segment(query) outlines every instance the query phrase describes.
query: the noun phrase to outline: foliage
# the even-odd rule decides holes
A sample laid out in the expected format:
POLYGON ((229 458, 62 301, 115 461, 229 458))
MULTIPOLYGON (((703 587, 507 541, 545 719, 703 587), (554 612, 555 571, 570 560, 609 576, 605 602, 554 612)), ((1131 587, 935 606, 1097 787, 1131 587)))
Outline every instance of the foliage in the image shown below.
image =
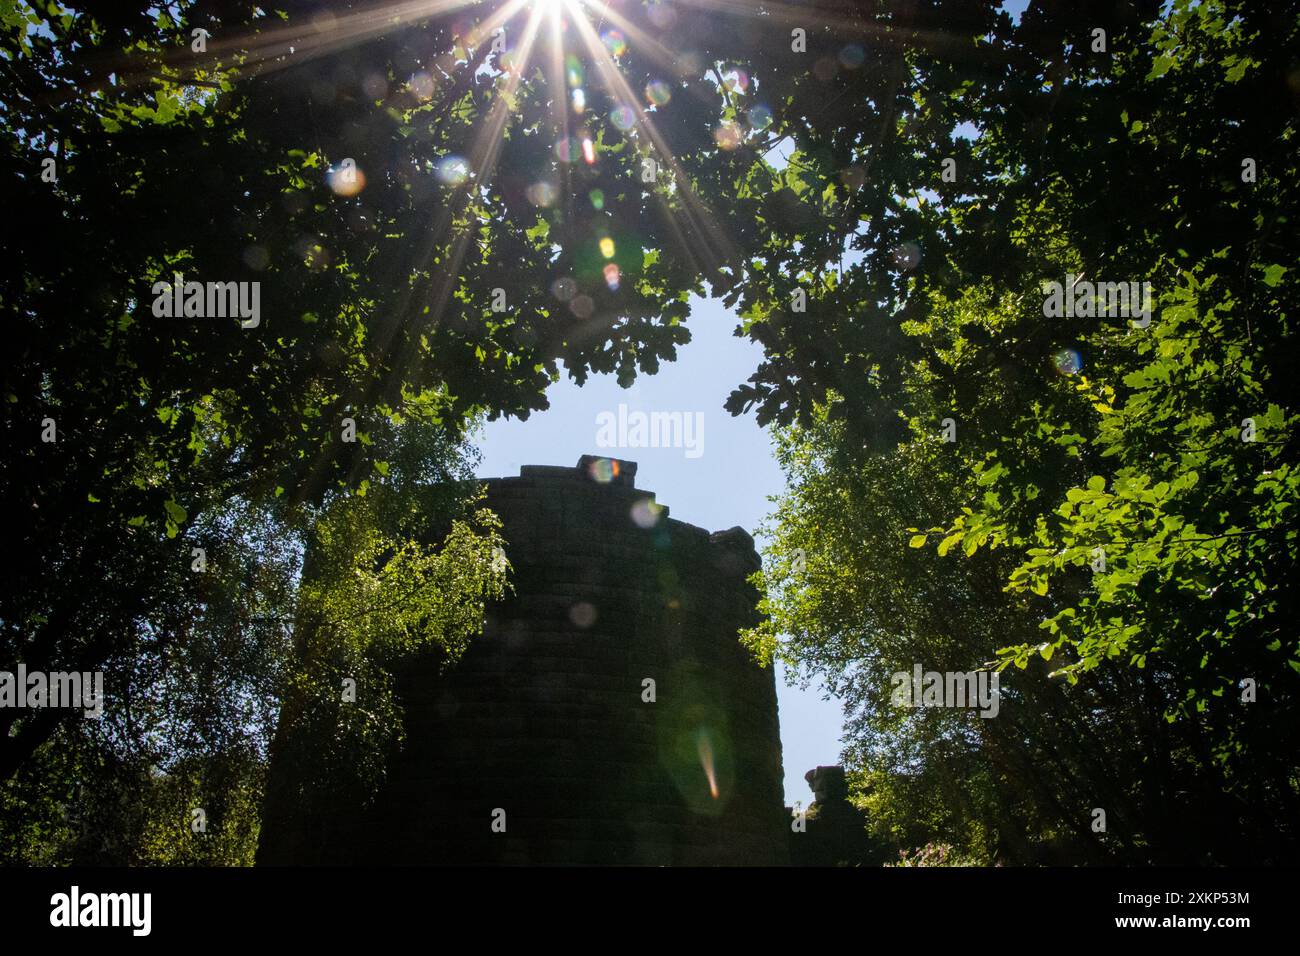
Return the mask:
MULTIPOLYGON (((329 49, 285 58, 286 42, 323 30, 318 4, 287 0, 267 9, 245 2, 120 3, 79 7, 12 1, 3 7, 1 136, 8 226, 0 237, 0 290, 11 338, 2 391, 7 465, 0 473, 6 527, 28 561, 0 595, 0 661, 95 667, 132 642, 133 622, 166 613, 171 597, 152 586, 189 558, 178 540, 228 500, 316 507, 328 493, 365 489, 386 466, 377 435, 415 418, 462 436, 469 421, 546 407, 545 389, 564 369, 581 382, 590 371, 615 372, 624 383, 675 354, 699 272, 671 212, 688 190, 638 186, 640 142, 601 140, 598 164, 570 169, 556 160, 551 102, 536 56, 526 78, 453 14, 430 15, 332 38, 329 49), (182 279, 260 282, 260 324, 156 317, 154 284, 182 279), (599 242, 614 239, 623 282, 607 284, 599 242), (581 315, 551 291, 565 276, 591 304, 581 315), (354 160, 363 191, 332 189, 343 160, 354 160), (190 31, 201 26, 212 35, 210 54, 193 52, 190 31), (554 191, 555 202, 534 205, 529 187, 541 181, 554 191), (463 160, 468 177, 438 176, 443 160, 463 160), (87 589, 82 603, 63 600, 73 581, 87 589), (57 442, 40 441, 46 418, 56 423, 57 442), (494 311, 496 289, 508 290, 505 312, 494 311), (55 160, 56 181, 44 181, 45 160, 55 160), (357 441, 342 438, 351 420, 357 441)), ((48 722, 24 721, 14 737, 6 714, 0 720, 0 776, 12 773, 53 730, 48 722)), ((687 125, 673 134, 679 147, 709 140, 709 128, 687 125)), ((588 109, 607 116, 613 101, 593 83, 588 109)), ((648 64, 629 55, 623 68, 642 87, 648 64)))
MULTIPOLYGON (((759 652, 824 678, 847 699, 854 737, 849 753, 879 829, 904 847, 939 838, 971 852, 1018 860, 1231 861, 1287 858, 1300 791, 1297 763, 1300 648, 1284 623, 1296 613, 1296 402, 1291 323, 1296 300, 1293 212, 1296 207, 1295 112, 1265 108, 1262 97, 1294 98, 1286 88, 1298 22, 1227 1, 1148 10, 1138 3, 1114 21, 1032 3, 1018 25, 989 10, 970 37, 972 57, 937 65, 915 26, 897 106, 881 137, 852 147, 835 164, 868 163, 884 180, 848 196, 847 248, 862 254, 831 281, 808 282, 826 260, 772 239, 779 253, 750 290, 751 335, 768 345, 769 365, 733 397, 735 408, 756 401, 768 419, 802 422, 783 434, 780 457, 792 485, 771 518, 775 540, 764 575, 771 620, 746 638, 759 652), (927 670, 1000 670, 1004 702, 997 719, 946 710, 902 711, 888 704, 888 675, 921 662, 927 670), (1067 274, 1091 281, 1151 281, 1153 316, 1046 316, 1044 281, 1068 282, 1067 274), (898 195, 895 162, 934 192, 897 211, 880 194, 898 195), (925 251, 918 269, 900 268, 889 247, 909 240, 925 251), (808 315, 781 314, 794 282, 809 283, 808 315), (1109 55, 1095 55, 1084 41, 1093 25, 1107 28, 1109 55), (942 157, 957 156, 958 184, 939 179, 942 157), (1087 827, 1094 806, 1111 814, 1106 835, 1087 827), (1243 157, 1256 159, 1259 182, 1244 177, 1243 157), (1017 64, 991 82, 989 62, 1017 64), (962 120, 978 127, 972 136, 952 138, 962 120), (956 424, 956 442, 943 441, 944 418, 956 424), (960 87, 960 111, 943 98, 960 87), (959 70, 983 75, 965 87, 959 70)), ((864 107, 827 132, 784 125, 798 143, 791 167, 870 122, 864 107)))
MULTIPOLYGON (((526 77, 454 11, 378 23, 360 4, 336 3, 332 22, 316 1, 189 0, 76 5, 8 0, 0 3, 0 157, 6 215, 0 235, 0 292, 10 337, 2 385, 0 499, 12 549, 25 559, 0 589, 0 668, 105 670, 112 713, 101 727, 61 722, 59 713, 0 712, 0 775, 41 833, 80 777, 91 800, 118 786, 122 805, 170 805, 231 762, 234 792, 258 793, 270 732, 283 704, 305 721, 348 673, 374 689, 363 708, 310 718, 348 724, 337 759, 375 784, 385 749, 401 735, 384 671, 395 654, 422 646, 454 659, 477 629, 484 601, 501 592, 492 521, 431 490, 433 477, 465 478, 459 444, 476 420, 546 408, 545 390, 561 373, 615 372, 625 385, 686 343, 687 295, 700 284, 700 246, 676 225, 689 184, 639 185, 641 141, 598 136, 599 163, 569 168, 556 159, 553 100, 535 56, 526 77), (260 322, 155 316, 155 287, 182 280, 260 283, 260 322), (427 480, 407 472, 398 494, 381 493, 411 446, 427 480), (622 282, 606 282, 600 240, 613 239, 622 282), (361 190, 332 188, 346 159, 355 162, 361 190), (64 769, 41 795, 27 788, 52 761, 64 769), (192 573, 193 548, 205 548, 211 571, 192 573), (463 161, 466 176, 441 175, 444 161, 463 161), (440 435, 437 448, 409 435, 416 429, 440 435), (198 28, 210 34, 206 53, 191 45, 198 28), (61 764, 53 752, 66 746, 82 756, 61 764), (553 293, 560 277, 576 288, 568 298, 553 293), (508 291, 505 312, 496 311, 496 289, 508 291), (555 201, 534 202, 541 181, 555 201), (568 308, 579 293, 590 308, 568 308)), ((172 859, 158 842, 124 817, 114 860, 172 859)), ((666 128, 678 148, 711 141, 707 123, 666 128)), ((246 861, 251 825, 241 816, 222 861, 246 861)), ((642 89, 652 66, 630 54, 622 69, 642 89)), ((29 830, 12 834, 24 860, 66 851, 33 849, 29 830)), ((607 117, 614 97, 591 83, 589 110, 607 117)))
POLYGON ((910 852, 906 850, 899 850, 899 862, 886 865, 902 867, 969 866, 977 864, 955 852, 950 845, 928 843, 910 852))
MULTIPOLYGON (((2 519, 23 561, 0 589, 0 666, 107 671, 115 705, 102 723, 0 711, 1 826, 16 860, 248 861, 268 748, 304 768, 303 805, 373 792, 401 735, 391 668, 417 649, 453 663, 503 584, 493 519, 475 511, 462 442, 473 421, 539 410, 558 375, 652 373, 687 340, 688 297, 708 285, 766 357, 727 405, 780 428, 779 455, 792 486, 773 517, 764 624, 746 637, 759 653, 826 679, 849 703, 856 781, 879 834, 901 849, 940 841, 973 860, 1214 860, 1284 857, 1296 844, 1299 647, 1282 623, 1296 613, 1296 395, 1291 326, 1300 274, 1296 259, 1296 11, 1233 0, 1129 0, 1104 6, 1032 0, 1018 20, 994 0, 677 6, 663 42, 633 42, 610 63, 586 56, 586 113, 568 112, 568 80, 538 52, 493 50, 479 17, 438 10, 380 24, 360 4, 230 0, 93 4, 0 0, 0 178, 5 183, 0 286, 9 339, 0 399, 2 519), (1006 698, 999 718, 888 707, 883 676, 918 662, 935 669, 996 669, 1006 698), (260 283, 260 323, 156 317, 152 290, 175 277, 260 283), (1151 281, 1153 316, 1045 315, 1042 282, 1151 281), (658 80, 673 97, 628 130, 603 120, 658 80), (214 809, 208 844, 176 843, 179 810, 197 800, 214 809), (1110 808, 1109 833, 1090 832, 1087 809, 1110 808), (344 679, 368 688, 361 706, 343 706, 344 679), (196 27, 210 31, 210 53, 191 48, 196 27), (664 166, 655 183, 640 177, 646 158, 664 166), (199 547, 211 570, 190 570, 199 547)), ((627 3, 629 21, 650 33, 662 10, 627 3)))
POLYGON ((270 754, 277 729, 295 741, 287 760, 302 760, 305 778, 369 794, 382 780, 386 760, 402 740, 401 713, 391 694, 390 667, 403 655, 423 651, 451 663, 481 628, 484 603, 504 594, 506 567, 496 557, 501 544, 496 517, 476 506, 465 453, 434 429, 411 423, 379 442, 391 465, 363 495, 330 494, 320 509, 256 507, 238 499, 209 514, 193 534, 212 557, 203 574, 181 567, 163 584, 172 596, 165 615, 143 622, 138 640, 107 663, 107 700, 102 719, 65 722, 0 792, 7 862, 250 865, 259 836, 270 754), (354 703, 342 704, 344 676, 361 687, 354 703), (206 830, 192 830, 194 809, 204 810, 206 830), (310 720, 301 739, 292 732, 310 720))

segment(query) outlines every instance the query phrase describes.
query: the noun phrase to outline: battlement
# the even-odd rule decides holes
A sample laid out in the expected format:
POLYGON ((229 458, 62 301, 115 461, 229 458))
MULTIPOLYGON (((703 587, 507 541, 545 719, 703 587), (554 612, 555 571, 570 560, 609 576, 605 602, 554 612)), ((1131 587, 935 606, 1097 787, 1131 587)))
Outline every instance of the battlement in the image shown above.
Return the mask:
POLYGON ((670 507, 658 503, 653 492, 636 489, 635 482, 638 466, 635 461, 582 454, 576 466, 524 465, 518 477, 485 478, 490 505, 512 511, 511 502, 527 500, 546 500, 551 510, 564 510, 566 498, 572 508, 591 507, 599 498, 582 499, 581 495, 598 496, 626 503, 630 520, 643 530, 661 528, 697 545, 711 545, 719 554, 718 561, 736 574, 748 575, 762 566, 752 536, 739 526, 714 532, 670 517, 670 507))

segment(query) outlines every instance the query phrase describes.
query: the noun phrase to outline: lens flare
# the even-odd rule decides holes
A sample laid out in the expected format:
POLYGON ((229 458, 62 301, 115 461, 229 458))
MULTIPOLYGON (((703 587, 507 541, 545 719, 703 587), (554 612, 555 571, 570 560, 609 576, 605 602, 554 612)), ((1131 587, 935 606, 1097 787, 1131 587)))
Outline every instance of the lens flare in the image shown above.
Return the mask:
POLYGON ((648 100, 656 108, 666 106, 671 99, 671 90, 666 82, 658 80, 653 80, 648 83, 645 88, 645 93, 648 100))
POLYGON ((664 507, 648 499, 643 499, 634 503, 630 511, 630 516, 639 529, 648 530, 656 526, 660 520, 664 507))
POLYGON ((914 269, 921 263, 922 251, 919 245, 913 242, 905 242, 893 249, 893 259, 896 266, 904 271, 910 271, 914 269))
POLYGON ((674 69, 682 77, 688 80, 694 80, 701 74, 704 68, 704 60, 697 51, 686 50, 677 54, 674 63, 674 69))
POLYGON ((1080 353, 1072 349, 1063 349, 1053 355, 1053 365, 1058 375, 1068 376, 1078 374, 1082 368, 1082 359, 1080 353))
POLYGON ((670 29, 675 24, 677 17, 675 10, 668 4, 656 0, 647 8, 647 16, 656 27, 662 30, 670 29))
POLYGON ((604 267, 604 275, 607 286, 613 291, 617 291, 620 284, 621 274, 619 266, 615 263, 611 262, 604 267))
POLYGON ((714 140, 720 148, 726 151, 734 150, 740 146, 742 139, 741 129, 736 124, 727 122, 714 130, 714 140))
POLYGON ((256 245, 250 245, 244 251, 242 255, 243 260, 248 267, 256 271, 264 271, 269 264, 270 260, 269 252, 264 246, 256 245))
POLYGON ((625 53, 627 48, 626 39, 622 32, 612 29, 604 32, 601 36, 602 41, 613 57, 620 57, 625 53))
POLYGON ((709 784, 710 794, 713 799, 718 799, 719 793, 712 743, 708 733, 706 729, 701 728, 697 735, 697 749, 702 767, 709 784))
POLYGON ((435 90, 435 83, 431 76, 424 72, 416 72, 407 83, 412 94, 421 101, 426 101, 432 98, 435 90))
POLYGON ((550 182, 540 181, 529 186, 526 192, 528 199, 536 206, 544 208, 550 207, 555 202, 556 189, 550 182))
POLYGON ((842 49, 838 56, 839 62, 845 69, 852 70, 856 69, 862 66, 865 60, 865 52, 862 46, 855 44, 849 44, 842 49))
POLYGON ((635 123, 635 115, 632 109, 626 106, 618 106, 613 109, 610 114, 610 119, 614 126, 621 131, 627 132, 635 123))
POLYGON ((566 55, 565 60, 565 70, 566 80, 569 86, 575 88, 583 86, 585 78, 585 72, 581 62, 576 55, 571 53, 566 55))
POLYGON ((361 86, 363 91, 371 100, 376 101, 384 99, 388 95, 389 87, 387 78, 377 73, 370 73, 363 78, 361 86))
POLYGON ((469 176, 469 165, 464 158, 454 155, 447 155, 438 160, 435 166, 435 175, 439 181, 446 185, 458 186, 464 183, 469 176))
POLYGON ((577 292, 577 284, 575 280, 569 277, 559 277, 551 284, 551 292, 557 299, 563 302, 567 302, 573 299, 577 292))
POLYGON ((593 208, 599 211, 603 210, 605 203, 605 197, 603 191, 599 189, 592 189, 589 194, 589 198, 593 208))
POLYGON ((575 88, 572 92, 572 106, 575 113, 581 113, 585 111, 586 104, 585 91, 581 88, 575 88))
POLYGON ((594 144, 590 137, 584 137, 582 141, 582 154, 585 161, 588 165, 593 165, 596 161, 594 144))
POLYGON ((569 616, 572 623, 580 629, 588 629, 594 624, 598 616, 596 607, 587 602, 577 602, 569 608, 569 616))
POLYGON ((366 180, 364 173, 353 161, 346 160, 341 164, 330 168, 327 173, 327 183, 332 192, 341 197, 351 197, 357 195, 365 188, 366 180))
POLYGON ((575 138, 571 137, 566 137, 557 141, 555 145, 555 151, 558 158, 563 162, 568 163, 572 163, 576 161, 581 151, 581 146, 575 138))
POLYGON ((773 119, 771 110, 763 104, 757 104, 748 111, 747 117, 751 128, 757 131, 763 130, 771 125, 773 119))
POLYGON ((606 484, 612 482, 619 474, 619 461, 612 459, 598 458, 589 462, 588 469, 591 479, 599 483, 606 484))
POLYGON ((743 93, 747 91, 750 83, 750 78, 746 72, 738 68, 732 69, 722 74, 723 87, 729 91, 743 93))
POLYGON ((615 243, 613 239, 609 237, 603 237, 599 243, 599 247, 602 254, 606 259, 610 259, 614 257, 615 253, 615 243))
POLYGON ((330 260, 330 253, 323 245, 320 236, 302 235, 295 245, 295 250, 302 260, 305 267, 314 272, 320 272, 328 267, 330 260))

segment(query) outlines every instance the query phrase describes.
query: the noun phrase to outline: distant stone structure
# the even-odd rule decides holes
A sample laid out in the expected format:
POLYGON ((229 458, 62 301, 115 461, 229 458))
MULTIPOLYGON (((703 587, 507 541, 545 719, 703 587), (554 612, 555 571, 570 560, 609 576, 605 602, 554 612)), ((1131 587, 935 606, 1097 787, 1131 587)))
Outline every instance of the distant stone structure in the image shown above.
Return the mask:
MULTIPOLYGON (((804 776, 814 793, 814 802, 806 808, 804 833, 792 830, 790 845, 791 863, 800 866, 846 866, 879 865, 882 855, 878 847, 874 846, 867 835, 865 816, 848 801, 848 788, 844 767, 836 765, 816 767, 804 776)), ((794 808, 787 808, 790 814, 794 816, 794 808)))
POLYGON ((789 863, 790 817, 783 809, 781 751, 773 670, 759 668, 737 641, 737 630, 757 623, 756 592, 745 578, 760 566, 751 536, 739 528, 713 533, 673 519, 651 494, 635 489, 635 462, 584 456, 575 467, 525 466, 518 477, 488 480, 488 505, 502 517, 515 594, 489 611, 486 630, 454 668, 440 674, 435 662, 414 661, 397 679, 406 721, 406 744, 374 806, 339 821, 301 821, 290 808, 268 806, 258 863, 777 865, 789 863))

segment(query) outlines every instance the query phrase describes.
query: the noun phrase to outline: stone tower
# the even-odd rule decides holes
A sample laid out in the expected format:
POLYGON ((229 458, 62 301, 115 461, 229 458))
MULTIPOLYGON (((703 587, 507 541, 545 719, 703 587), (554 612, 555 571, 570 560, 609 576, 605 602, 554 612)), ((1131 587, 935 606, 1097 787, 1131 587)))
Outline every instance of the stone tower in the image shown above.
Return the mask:
POLYGON ((756 593, 745 578, 760 565, 751 537, 739 527, 715 534, 676 520, 646 492, 635 489, 636 463, 584 456, 576 467, 525 466, 518 477, 488 480, 488 504, 503 520, 515 594, 488 612, 486 631, 449 672, 415 661, 397 680, 406 717, 406 745, 375 806, 340 830, 293 839, 294 820, 267 820, 259 863, 332 862, 691 865, 788 863, 788 820, 783 806, 781 754, 773 671, 759 668, 737 641, 737 630, 756 623, 756 593))

